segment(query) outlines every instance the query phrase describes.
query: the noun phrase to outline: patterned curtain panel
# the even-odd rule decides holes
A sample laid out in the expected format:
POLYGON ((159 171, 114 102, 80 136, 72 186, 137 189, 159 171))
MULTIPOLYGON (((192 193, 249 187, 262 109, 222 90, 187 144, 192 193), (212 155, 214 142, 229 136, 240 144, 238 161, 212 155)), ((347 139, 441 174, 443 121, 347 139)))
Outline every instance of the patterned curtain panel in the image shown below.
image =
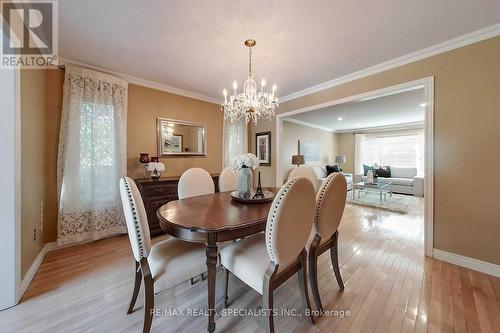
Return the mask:
POLYGON ((122 211, 118 185, 120 177, 126 175, 126 124, 128 89, 127 82, 109 75, 73 66, 67 66, 65 72, 64 92, 58 155, 58 184, 59 206, 57 244, 62 245, 99 239, 114 234, 127 232, 122 211))
POLYGON ((237 156, 247 152, 247 140, 248 132, 247 125, 244 119, 237 120, 232 122, 228 119, 224 119, 223 136, 223 167, 229 167, 232 159, 237 156))

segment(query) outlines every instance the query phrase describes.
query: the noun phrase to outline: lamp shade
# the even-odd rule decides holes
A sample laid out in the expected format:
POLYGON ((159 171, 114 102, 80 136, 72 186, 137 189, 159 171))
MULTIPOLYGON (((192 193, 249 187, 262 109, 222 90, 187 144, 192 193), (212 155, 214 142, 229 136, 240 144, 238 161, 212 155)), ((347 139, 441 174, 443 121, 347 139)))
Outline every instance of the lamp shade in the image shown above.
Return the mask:
POLYGON ((339 155, 335 157, 335 162, 339 164, 347 163, 346 162, 346 156, 344 155, 339 155))
POLYGON ((292 158, 292 164, 295 165, 301 165, 305 164, 305 162, 304 155, 293 155, 292 158))

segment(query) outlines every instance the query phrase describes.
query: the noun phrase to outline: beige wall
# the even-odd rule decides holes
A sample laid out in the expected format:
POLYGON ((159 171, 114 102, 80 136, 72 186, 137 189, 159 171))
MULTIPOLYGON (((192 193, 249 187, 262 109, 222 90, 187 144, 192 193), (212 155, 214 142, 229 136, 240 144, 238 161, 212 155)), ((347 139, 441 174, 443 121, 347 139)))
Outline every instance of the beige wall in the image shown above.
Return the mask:
POLYGON ((338 155, 346 155, 346 163, 342 165, 343 171, 349 173, 354 173, 355 142, 353 133, 337 133, 338 146, 338 155))
POLYGON ((284 121, 282 130, 283 132, 283 138, 280 156, 280 161, 281 175, 283 176, 283 180, 286 180, 291 169, 294 167, 291 163, 291 156, 297 154, 297 140, 301 140, 303 142, 316 143, 320 143, 320 161, 311 162, 306 162, 307 165, 319 165, 324 166, 329 163, 334 164, 334 161, 337 150, 337 145, 336 134, 331 132, 326 131, 289 122, 284 121))
MULTIPOLYGON (((143 166, 138 163, 138 156, 140 152, 148 152, 153 156, 157 156, 156 135, 156 117, 186 120, 207 123, 208 141, 208 154, 207 158, 193 157, 176 157, 162 158, 167 168, 165 176, 177 176, 187 169, 194 166, 201 167, 212 173, 220 173, 222 163, 222 129, 223 115, 218 105, 131 84, 129 87, 127 145, 128 175, 132 177, 143 177, 145 174, 143 166)), ((44 163, 45 167, 39 169, 45 175, 36 179, 45 179, 44 186, 44 222, 43 239, 46 243, 55 241, 57 236, 57 217, 58 213, 57 196, 57 156, 64 76, 64 70, 48 70, 40 73, 37 81, 30 80, 29 84, 34 86, 39 94, 45 92, 45 117, 39 120, 44 125, 44 134, 37 133, 35 137, 28 133, 30 142, 44 142, 44 148, 40 151, 45 153, 44 163)), ((28 268, 41 248, 34 247, 31 254, 22 257, 28 268)), ((32 226, 23 223, 23 235, 32 237, 32 226)), ((25 205, 32 213, 36 210, 39 218, 40 208, 30 203, 25 205)), ((26 96, 33 95, 31 91, 25 88, 26 96)), ((29 112, 22 112, 27 116, 29 112)))
MULTIPOLYGON (((282 104, 279 109, 281 113, 430 76, 435 76, 435 157, 434 174, 435 178, 434 219, 434 248, 482 260, 500 265, 500 243, 497 238, 500 233, 500 206, 497 201, 500 196, 500 177, 493 176, 500 163, 500 149, 493 143, 500 142, 500 101, 498 97, 500 88, 500 36, 438 55, 293 100, 282 104)), ((263 178, 269 184, 274 184, 275 170, 271 168, 263 168, 263 178)), ((269 130, 274 131, 274 119, 272 123, 260 122, 254 131, 269 130)))
POLYGON ((44 245, 43 236, 41 232, 41 208, 43 203, 45 182, 44 165, 44 137, 45 131, 44 127, 45 117, 45 74, 43 70, 21 70, 21 77, 21 199, 21 278, 23 278, 44 245), (36 232, 36 240, 33 239, 36 232))
POLYGON ((57 70, 49 70, 45 71, 45 92, 46 96, 45 113, 45 182, 44 223, 44 241, 49 242, 56 241, 57 231, 58 204, 57 200, 57 157, 62 106, 62 99, 64 76, 64 70, 59 69, 57 70))
POLYGON ((127 145, 127 168, 129 177, 144 177, 144 168, 138 161, 139 152, 148 152, 152 156, 157 156, 156 118, 158 117, 206 123, 207 127, 208 152, 207 157, 170 157, 161 159, 166 165, 165 176, 177 176, 190 167, 201 167, 211 173, 220 173, 222 165, 222 144, 223 114, 218 105, 131 84, 129 85, 127 145))

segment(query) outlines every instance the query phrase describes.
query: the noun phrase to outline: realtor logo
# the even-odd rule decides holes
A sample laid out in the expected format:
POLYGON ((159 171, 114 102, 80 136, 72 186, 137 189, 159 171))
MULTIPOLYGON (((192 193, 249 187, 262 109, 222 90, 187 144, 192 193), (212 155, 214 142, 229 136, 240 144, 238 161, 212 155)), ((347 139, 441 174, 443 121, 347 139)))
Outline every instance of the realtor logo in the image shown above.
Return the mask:
POLYGON ((56 0, 33 1, 19 0, 16 1, 6 0, 1 1, 2 17, 2 31, 1 62, 0 68, 47 68, 56 64, 57 54, 57 4, 56 0))

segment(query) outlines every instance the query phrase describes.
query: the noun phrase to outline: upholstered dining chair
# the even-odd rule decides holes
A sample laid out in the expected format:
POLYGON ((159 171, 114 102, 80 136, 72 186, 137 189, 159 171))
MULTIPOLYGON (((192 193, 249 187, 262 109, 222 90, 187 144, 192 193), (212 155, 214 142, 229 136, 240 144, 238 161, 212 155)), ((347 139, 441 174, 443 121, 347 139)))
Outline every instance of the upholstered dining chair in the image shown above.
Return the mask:
POLYGON ((316 192, 318 188, 318 179, 315 174, 311 167, 305 166, 299 166, 297 167, 292 169, 290 173, 289 172, 288 180, 294 179, 300 177, 308 179, 312 184, 316 192))
POLYGON ((317 262, 319 255, 329 250, 334 273, 339 286, 340 290, 344 290, 344 284, 340 273, 338 257, 338 230, 345 206, 347 193, 347 182, 345 176, 341 173, 332 173, 326 179, 318 191, 316 199, 316 206, 313 226, 310 238, 308 242, 308 253, 309 273, 311 288, 317 309, 323 310, 318 285, 317 262))
MULTIPOLYGON (((265 233, 260 233, 238 241, 225 247, 220 253, 221 263, 225 270, 224 306, 227 306, 228 281, 229 271, 256 291, 263 295, 263 307, 266 311, 266 330, 274 333, 273 314, 273 291, 296 273, 298 273, 300 290, 304 305, 307 309, 311 310, 307 288, 307 276, 306 253, 305 247, 314 217, 315 195, 313 187, 309 181, 303 178, 298 178, 289 181, 282 187, 276 195, 269 211, 265 233)), ((314 324, 314 318, 311 314, 311 319, 314 324)))
POLYGON ((237 174, 235 171, 228 167, 228 168, 223 169, 220 175, 219 176, 219 192, 226 192, 236 190, 237 186, 237 174))
POLYGON ((215 192, 215 188, 213 180, 209 173, 203 169, 199 168, 190 168, 183 173, 180 178, 178 184, 178 195, 179 199, 182 199, 190 197, 203 195, 210 194, 215 192))
POLYGON ((135 260, 135 279, 134 288, 127 314, 132 312, 137 299, 142 278, 144 282, 144 294, 145 298, 143 332, 149 332, 152 324, 152 310, 154 306, 154 294, 188 280, 193 276, 202 274, 206 269, 205 245, 200 243, 191 243, 172 238, 167 239, 153 245, 151 241, 146 213, 140 193, 133 180, 127 177, 122 177, 119 184, 121 197, 128 234, 135 260))

